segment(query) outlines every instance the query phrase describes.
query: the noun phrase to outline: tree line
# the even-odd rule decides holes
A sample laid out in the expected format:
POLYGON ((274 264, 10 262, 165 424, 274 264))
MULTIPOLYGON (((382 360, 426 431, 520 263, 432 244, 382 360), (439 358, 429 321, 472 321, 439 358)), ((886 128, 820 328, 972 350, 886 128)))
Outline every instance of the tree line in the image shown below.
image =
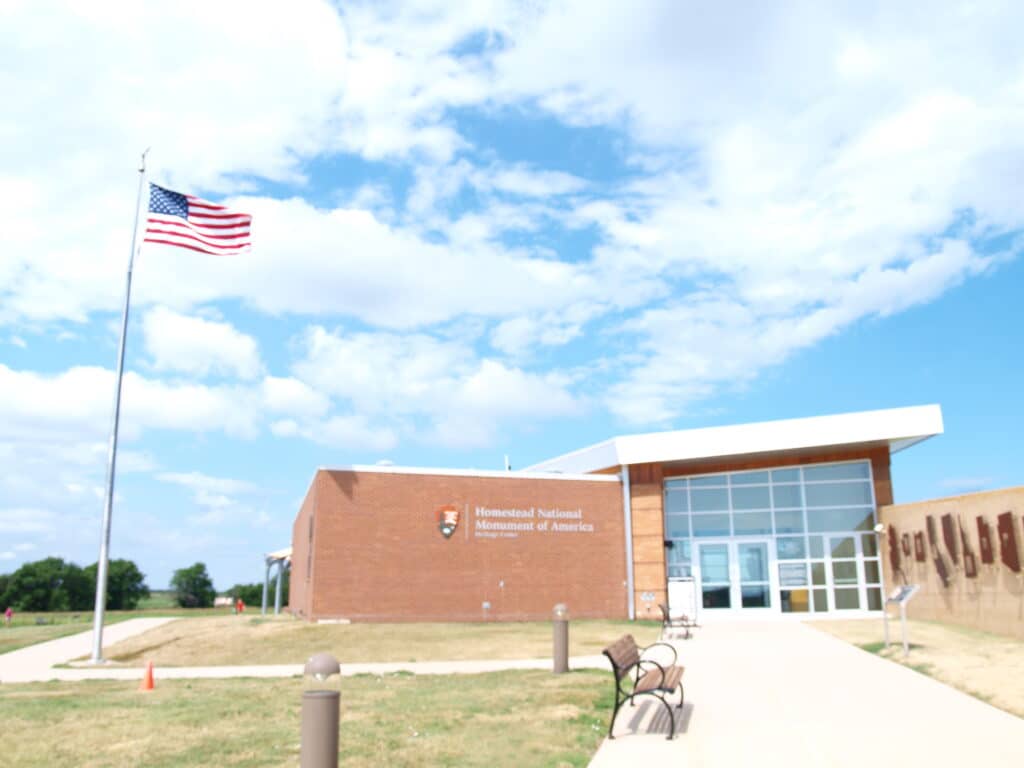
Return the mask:
MULTIPOLYGON (((33 612, 72 611, 88 611, 94 609, 97 574, 97 564, 81 567, 56 556, 24 564, 11 574, 0 574, 0 613, 9 605, 16 611, 33 612)), ((151 596, 144 575, 133 561, 124 559, 109 560, 107 587, 107 608, 111 610, 134 610, 141 600, 151 596)), ((170 584, 177 605, 186 608, 212 607, 217 593, 204 563, 198 562, 191 566, 174 571, 170 584)), ((236 600, 240 599, 248 605, 261 604, 263 584, 255 584, 236 584, 226 593, 236 600)), ((289 571, 285 571, 282 587, 283 605, 288 603, 289 571)), ((274 584, 271 583, 268 598, 272 605, 274 598, 274 584)))
MULTIPOLYGON (((97 563, 83 567, 56 557, 26 563, 10 574, 0 574, 0 605, 22 611, 85 611, 94 608, 97 574, 97 563)), ((149 596, 150 592, 143 575, 133 561, 117 559, 109 561, 107 585, 107 607, 113 610, 130 610, 135 608, 141 599, 149 596)))

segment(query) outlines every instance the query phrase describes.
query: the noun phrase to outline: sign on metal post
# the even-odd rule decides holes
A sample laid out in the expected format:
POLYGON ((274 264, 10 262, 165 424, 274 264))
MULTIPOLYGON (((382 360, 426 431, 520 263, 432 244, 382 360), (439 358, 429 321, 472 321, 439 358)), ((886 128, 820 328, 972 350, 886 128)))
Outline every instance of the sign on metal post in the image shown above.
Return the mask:
POLYGON ((919 589, 919 585, 906 585, 898 587, 886 600, 886 608, 883 612, 885 633, 885 644, 888 649, 890 643, 888 625, 888 605, 893 604, 898 605, 900 612, 903 653, 905 658, 909 653, 909 647, 906 628, 906 605, 913 596, 919 589))

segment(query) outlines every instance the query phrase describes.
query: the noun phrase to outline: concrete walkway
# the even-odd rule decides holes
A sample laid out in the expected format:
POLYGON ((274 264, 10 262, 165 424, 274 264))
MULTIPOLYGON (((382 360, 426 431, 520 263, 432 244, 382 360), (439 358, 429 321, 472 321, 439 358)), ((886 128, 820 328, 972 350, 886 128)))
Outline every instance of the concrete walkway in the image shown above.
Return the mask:
POLYGON ((749 765, 761 768, 812 766, 863 768, 867 766, 954 766, 983 765, 987 768, 1019 767, 1024 759, 1024 721, 914 671, 871 654, 798 622, 713 624, 696 630, 694 639, 675 641, 685 668, 686 702, 674 741, 667 741, 668 718, 661 703, 650 696, 640 698, 635 708, 625 706, 617 718, 614 741, 605 740, 590 767, 657 765, 709 768, 749 765))
MULTIPOLYGON (((59 679, 58 674, 68 670, 50 670, 54 665, 66 663, 74 659, 90 655, 92 651, 93 633, 90 629, 80 633, 40 643, 0 655, 0 683, 26 682, 59 679)), ((104 647, 108 646, 175 620, 174 618, 138 618, 105 626, 103 631, 104 647)))
MULTIPOLYGON (((46 642, 0 655, 0 683, 40 682, 53 680, 74 681, 103 679, 120 680, 139 680, 143 673, 141 668, 113 664, 100 666, 77 665, 73 668, 55 668, 55 666, 90 654, 92 649, 92 630, 46 642)), ((341 673, 344 677, 359 674, 387 674, 404 671, 420 674, 466 674, 519 669, 551 669, 551 658, 529 659, 357 663, 341 664, 341 673)), ((256 677, 267 678, 300 676, 303 672, 303 664, 185 667, 157 667, 154 672, 154 679, 179 679, 256 677)), ((176 619, 171 618, 130 619, 104 628, 105 647, 176 619)), ((607 660, 601 655, 570 658, 570 668, 607 668, 607 660)))

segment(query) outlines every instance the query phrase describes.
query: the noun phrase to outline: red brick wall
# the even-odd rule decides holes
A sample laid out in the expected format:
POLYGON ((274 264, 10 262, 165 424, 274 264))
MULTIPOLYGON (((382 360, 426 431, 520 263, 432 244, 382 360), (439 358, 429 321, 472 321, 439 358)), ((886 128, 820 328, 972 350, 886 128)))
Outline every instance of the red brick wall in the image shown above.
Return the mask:
MULTIPOLYGON (((455 621, 549 619, 554 603, 565 602, 575 617, 627 617, 621 484, 614 482, 337 471, 320 471, 306 500, 314 499, 315 529, 311 588, 307 594, 295 590, 301 575, 305 503, 293 530, 293 602, 309 601, 308 618, 339 618, 393 621, 451 620, 455 621), (581 510, 583 523, 594 527, 592 532, 551 531, 552 523, 573 524, 581 521, 533 518, 535 527, 547 523, 549 530, 518 531, 514 537, 489 538, 479 535, 477 507, 500 508, 581 510), (450 540, 440 533, 436 511, 449 503, 460 511, 459 525, 450 540)), ((526 522, 531 519, 478 518, 491 521, 526 522)))
POLYGON ((315 535, 313 512, 318 489, 321 484, 321 473, 317 472, 293 525, 291 570, 289 588, 289 611, 295 615, 309 617, 312 609, 312 586, 313 564, 311 556, 312 546, 315 535))

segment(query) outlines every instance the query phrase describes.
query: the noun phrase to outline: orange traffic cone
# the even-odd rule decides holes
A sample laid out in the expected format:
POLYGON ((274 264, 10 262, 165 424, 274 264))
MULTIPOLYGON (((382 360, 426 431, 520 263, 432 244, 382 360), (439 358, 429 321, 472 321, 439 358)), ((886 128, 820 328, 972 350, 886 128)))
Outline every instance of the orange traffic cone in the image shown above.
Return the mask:
POLYGON ((150 691, 154 689, 153 662, 149 661, 139 688, 140 691, 150 691))

